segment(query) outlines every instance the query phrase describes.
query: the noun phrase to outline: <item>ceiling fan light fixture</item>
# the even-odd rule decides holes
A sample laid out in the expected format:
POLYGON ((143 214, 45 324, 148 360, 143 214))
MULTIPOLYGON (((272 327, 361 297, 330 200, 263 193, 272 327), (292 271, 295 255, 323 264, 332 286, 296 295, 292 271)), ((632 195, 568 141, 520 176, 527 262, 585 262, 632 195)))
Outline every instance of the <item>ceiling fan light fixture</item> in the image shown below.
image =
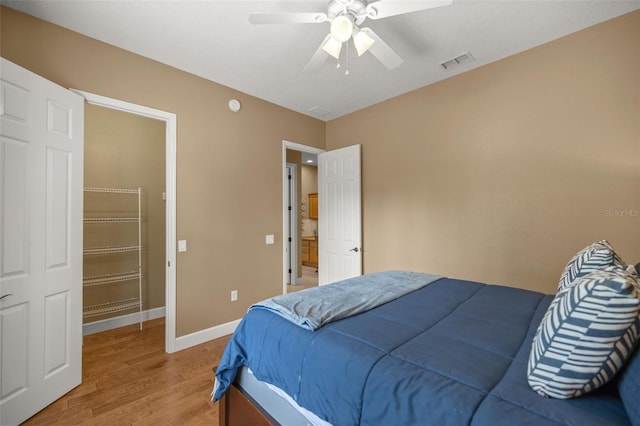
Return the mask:
POLYGON ((353 39, 355 47, 357 51, 358 56, 362 56, 366 52, 367 52, 375 42, 375 40, 369 36, 365 30, 359 30, 354 34, 353 39))
POLYGON ((330 55, 339 60, 340 56, 341 46, 342 48, 342 42, 336 40, 332 35, 322 47, 322 49, 330 55))
POLYGON ((334 39, 340 42, 344 42, 348 41, 351 37, 353 33, 354 27, 354 22, 348 16, 344 15, 336 16, 331 23, 331 33, 334 39))

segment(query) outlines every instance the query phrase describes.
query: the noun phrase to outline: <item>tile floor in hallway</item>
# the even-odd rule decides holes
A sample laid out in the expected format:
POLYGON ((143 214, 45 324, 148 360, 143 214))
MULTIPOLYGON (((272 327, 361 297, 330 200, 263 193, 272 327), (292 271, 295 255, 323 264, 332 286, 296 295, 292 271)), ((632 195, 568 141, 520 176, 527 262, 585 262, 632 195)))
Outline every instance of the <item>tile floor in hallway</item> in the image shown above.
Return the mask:
POLYGON ((287 293, 303 290, 304 289, 318 286, 318 273, 316 267, 306 266, 302 265, 302 284, 294 285, 287 285, 287 293))

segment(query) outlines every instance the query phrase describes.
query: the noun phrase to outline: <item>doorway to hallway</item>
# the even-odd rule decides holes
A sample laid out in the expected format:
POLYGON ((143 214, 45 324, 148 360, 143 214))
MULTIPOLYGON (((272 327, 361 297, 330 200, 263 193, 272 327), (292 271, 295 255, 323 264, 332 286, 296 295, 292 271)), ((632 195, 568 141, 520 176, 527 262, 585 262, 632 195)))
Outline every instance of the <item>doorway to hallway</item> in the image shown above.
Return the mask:
POLYGON ((310 219, 310 213, 309 193, 317 193, 317 162, 316 158, 323 150, 283 140, 283 289, 283 293, 317 285, 318 266, 317 261, 317 217, 310 219), (315 263, 310 265, 311 239, 314 243, 315 263), (308 157, 314 159, 311 163, 307 163, 308 157))

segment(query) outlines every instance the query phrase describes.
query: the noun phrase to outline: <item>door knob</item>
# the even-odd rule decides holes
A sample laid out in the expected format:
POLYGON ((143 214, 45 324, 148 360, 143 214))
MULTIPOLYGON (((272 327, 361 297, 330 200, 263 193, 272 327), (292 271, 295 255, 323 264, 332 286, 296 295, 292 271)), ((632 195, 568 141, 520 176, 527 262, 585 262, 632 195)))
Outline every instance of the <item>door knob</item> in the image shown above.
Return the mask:
POLYGON ((350 249, 350 251, 359 252, 359 248, 357 247, 350 249))

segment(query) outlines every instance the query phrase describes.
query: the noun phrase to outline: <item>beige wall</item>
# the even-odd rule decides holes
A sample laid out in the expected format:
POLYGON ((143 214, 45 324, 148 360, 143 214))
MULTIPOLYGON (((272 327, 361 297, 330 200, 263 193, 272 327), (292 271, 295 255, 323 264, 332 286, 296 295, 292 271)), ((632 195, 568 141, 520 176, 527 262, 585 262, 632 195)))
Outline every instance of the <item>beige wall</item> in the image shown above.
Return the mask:
POLYGON ((640 210, 640 11, 327 123, 299 114, 3 7, 1 9, 1 55, 59 84, 178 114, 177 162, 178 238, 189 240, 189 251, 178 255, 177 336, 186 334, 240 318, 252 302, 282 292, 281 140, 330 149, 358 143, 363 145, 364 272, 404 268, 552 292, 565 263, 582 245, 607 237, 628 262, 640 261, 640 217, 623 213, 640 210), (238 114, 229 113, 226 101, 236 96, 244 106, 238 114), (276 245, 265 246, 264 234, 276 234, 276 245), (229 303, 229 292, 239 289, 239 302, 229 303))
POLYGON ((628 263, 640 261, 640 12, 635 12, 514 56, 393 99, 327 123, 326 149, 333 149, 360 142, 363 148, 363 227, 365 272, 402 268, 553 292, 565 263, 578 249, 595 240, 608 239, 628 263))
POLYGON ((282 292, 282 139, 320 148, 324 148, 325 130, 324 123, 156 62, 9 9, 1 7, 1 52, 2 56, 58 84, 170 112, 177 114, 177 237, 188 241, 189 252, 177 254, 177 337, 240 318, 253 302, 282 292), (226 105, 230 98, 238 98, 244 106, 239 113, 231 113, 226 105), (276 245, 265 245, 265 234, 275 234, 276 245), (230 303, 230 292, 235 289, 239 292, 239 302, 230 303))
MULTIPOLYGON (((84 180, 85 186, 94 187, 142 189, 141 201, 142 217, 142 297, 144 310, 165 306, 165 204, 162 195, 165 190, 165 123, 141 116, 92 105, 85 105, 85 135, 84 180)), ((84 196, 84 208, 86 217, 136 217, 138 201, 136 195, 86 192, 84 196)), ((137 244, 138 223, 102 223, 84 225, 84 247, 116 246, 137 244)), ((138 252, 122 254, 96 255, 84 256, 84 277, 137 271, 138 252)), ((138 297, 138 280, 120 282, 84 288, 83 305, 89 306, 101 303, 138 297)), ((87 318, 85 323, 119 315, 129 312, 118 312, 107 315, 87 318)))

